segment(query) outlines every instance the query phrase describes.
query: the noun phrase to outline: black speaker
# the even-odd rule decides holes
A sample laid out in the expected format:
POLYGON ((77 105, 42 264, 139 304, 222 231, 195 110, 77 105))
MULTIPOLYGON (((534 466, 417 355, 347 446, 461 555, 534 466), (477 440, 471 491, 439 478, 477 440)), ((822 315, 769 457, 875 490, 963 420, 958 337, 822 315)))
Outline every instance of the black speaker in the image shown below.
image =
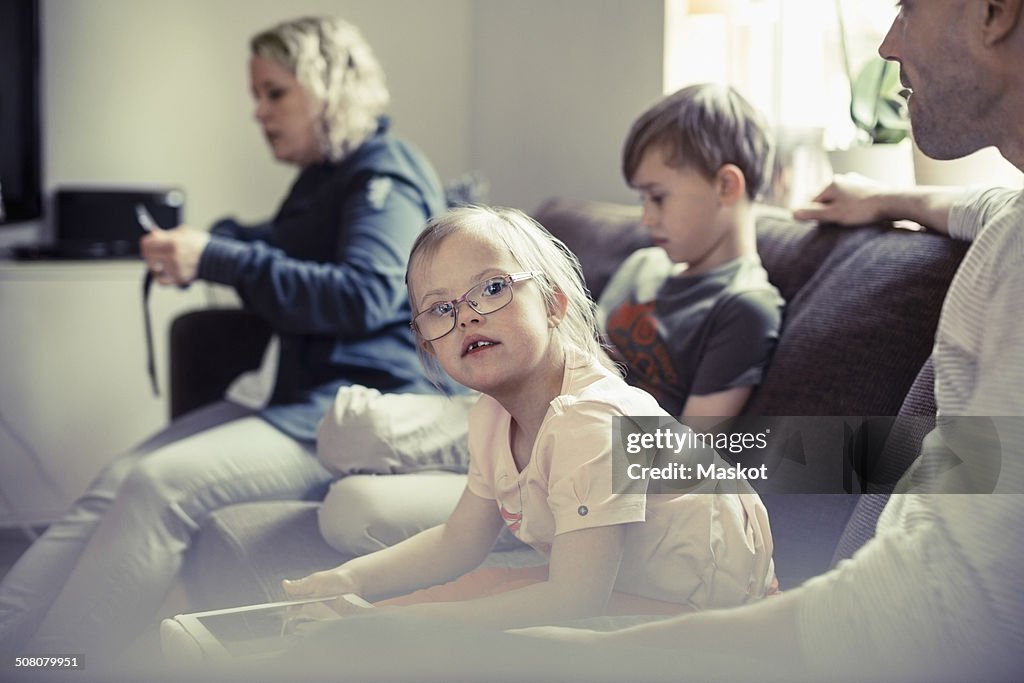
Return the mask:
POLYGON ((61 187, 56 190, 54 199, 56 248, 63 256, 86 258, 113 258, 137 256, 139 252, 139 239, 145 233, 138 223, 137 206, 143 205, 161 228, 168 229, 181 224, 185 197, 182 189, 169 187, 140 189, 118 188, 79 188, 61 187))

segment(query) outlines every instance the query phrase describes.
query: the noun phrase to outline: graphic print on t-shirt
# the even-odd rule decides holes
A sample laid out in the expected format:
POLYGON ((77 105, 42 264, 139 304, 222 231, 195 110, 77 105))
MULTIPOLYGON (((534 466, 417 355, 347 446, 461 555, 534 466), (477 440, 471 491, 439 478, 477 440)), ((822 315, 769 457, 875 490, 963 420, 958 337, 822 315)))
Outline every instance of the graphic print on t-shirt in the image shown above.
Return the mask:
POLYGON ((679 384, 678 376, 671 360, 668 348, 659 334, 658 322, 654 314, 655 302, 645 303, 624 303, 611 312, 606 323, 606 334, 628 367, 628 379, 631 384, 648 392, 664 407, 674 400, 665 387, 679 384))

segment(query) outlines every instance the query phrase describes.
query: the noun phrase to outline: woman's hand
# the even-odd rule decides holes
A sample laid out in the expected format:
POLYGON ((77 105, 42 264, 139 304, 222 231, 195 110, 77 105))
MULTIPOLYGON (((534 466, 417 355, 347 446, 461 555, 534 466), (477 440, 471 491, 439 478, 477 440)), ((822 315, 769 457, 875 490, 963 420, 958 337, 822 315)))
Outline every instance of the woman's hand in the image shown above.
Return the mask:
POLYGON ((869 223, 889 218, 884 206, 885 187, 881 184, 858 174, 843 174, 835 176, 830 184, 812 200, 810 205, 794 210, 793 215, 797 220, 815 220, 823 222, 851 225, 869 223))
POLYGON ((140 249, 148 268, 155 276, 158 283, 166 285, 187 285, 196 280, 200 258, 210 238, 209 233, 183 225, 169 230, 155 230, 142 237, 140 241, 140 249))

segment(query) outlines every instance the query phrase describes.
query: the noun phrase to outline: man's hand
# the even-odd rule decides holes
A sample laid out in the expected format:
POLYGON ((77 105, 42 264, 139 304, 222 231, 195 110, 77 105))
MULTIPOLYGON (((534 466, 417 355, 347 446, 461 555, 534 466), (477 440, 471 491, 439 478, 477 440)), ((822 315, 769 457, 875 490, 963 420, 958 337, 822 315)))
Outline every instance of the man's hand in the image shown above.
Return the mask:
POLYGON ((794 210, 793 215, 797 220, 811 220, 848 225, 854 225, 874 222, 888 218, 883 204, 884 186, 877 182, 857 174, 843 174, 835 176, 830 184, 814 198, 808 206, 794 210))
POLYGON ((149 270, 154 274, 157 282, 164 285, 188 285, 196 279, 200 257, 210 238, 209 233, 183 225, 169 230, 155 230, 142 237, 140 241, 141 252, 149 270))

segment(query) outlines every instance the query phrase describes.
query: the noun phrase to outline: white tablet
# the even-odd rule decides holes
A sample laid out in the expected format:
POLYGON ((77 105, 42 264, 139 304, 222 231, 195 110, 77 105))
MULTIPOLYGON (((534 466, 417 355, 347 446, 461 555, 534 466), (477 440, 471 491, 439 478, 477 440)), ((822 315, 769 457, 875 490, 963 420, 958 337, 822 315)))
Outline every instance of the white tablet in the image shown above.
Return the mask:
MULTIPOLYGON (((176 661, 196 661, 208 658, 250 658, 276 655, 285 650, 294 639, 310 626, 343 617, 332 605, 335 597, 278 602, 180 615, 164 620, 161 625, 161 644, 166 658, 176 661)), ((355 609, 372 608, 371 604, 354 594, 346 594, 341 597, 355 609)))

